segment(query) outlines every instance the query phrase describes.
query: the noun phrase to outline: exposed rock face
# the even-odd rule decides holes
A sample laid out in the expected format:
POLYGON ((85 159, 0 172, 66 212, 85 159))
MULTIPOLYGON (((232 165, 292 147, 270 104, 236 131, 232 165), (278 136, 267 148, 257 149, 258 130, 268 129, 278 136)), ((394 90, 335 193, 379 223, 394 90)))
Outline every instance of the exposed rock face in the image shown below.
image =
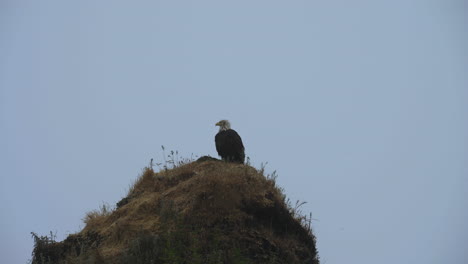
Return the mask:
POLYGON ((285 198, 280 189, 276 187, 274 179, 267 178, 255 168, 245 165, 208 160, 188 164, 156 173, 151 169, 146 169, 125 198, 118 203, 115 210, 88 213, 85 228, 77 234, 71 235, 62 242, 55 242, 42 237, 35 237, 36 244, 33 254, 33 263, 228 263, 304 263, 315 264, 319 263, 315 243, 315 238, 305 218, 294 214, 285 202, 285 198))

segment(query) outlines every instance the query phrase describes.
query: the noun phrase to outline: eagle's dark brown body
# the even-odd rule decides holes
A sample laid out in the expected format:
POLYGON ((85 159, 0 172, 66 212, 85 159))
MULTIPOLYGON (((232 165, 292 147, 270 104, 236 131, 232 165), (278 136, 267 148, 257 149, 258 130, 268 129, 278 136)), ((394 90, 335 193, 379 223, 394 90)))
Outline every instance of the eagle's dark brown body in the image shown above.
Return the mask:
POLYGON ((216 149, 218 153, 222 159, 229 162, 233 162, 244 163, 245 155, 245 150, 243 145, 242 140, 238 133, 235 130, 229 129, 223 130, 218 132, 215 137, 216 149))

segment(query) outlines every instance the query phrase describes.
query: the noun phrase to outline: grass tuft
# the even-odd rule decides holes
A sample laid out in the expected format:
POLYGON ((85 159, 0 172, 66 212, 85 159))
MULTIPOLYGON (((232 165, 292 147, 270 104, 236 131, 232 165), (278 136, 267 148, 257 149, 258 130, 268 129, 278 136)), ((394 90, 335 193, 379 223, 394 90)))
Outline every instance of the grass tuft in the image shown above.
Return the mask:
POLYGON ((113 210, 108 204, 103 203, 98 210, 94 210, 87 213, 83 221, 88 227, 96 226, 100 225, 104 221, 105 221, 108 216, 112 214, 113 210))

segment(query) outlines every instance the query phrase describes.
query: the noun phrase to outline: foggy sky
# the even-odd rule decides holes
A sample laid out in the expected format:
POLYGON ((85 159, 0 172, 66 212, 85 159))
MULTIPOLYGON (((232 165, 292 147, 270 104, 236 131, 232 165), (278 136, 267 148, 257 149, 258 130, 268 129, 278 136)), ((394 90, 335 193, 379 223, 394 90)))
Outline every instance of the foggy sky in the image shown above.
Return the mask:
POLYGON ((42 235, 54 232, 59 240, 82 229, 84 216, 104 203, 113 205, 122 198, 149 160, 163 161, 162 144, 168 150, 177 150, 183 158, 205 155, 217 156, 214 144, 215 122, 227 118, 243 139, 247 154, 256 168, 267 162, 267 171, 279 173, 278 183, 292 201, 307 201, 301 210, 314 216, 313 226, 322 263, 380 263, 440 263, 463 264, 468 258, 468 194, 468 60, 467 7, 465 1, 396 1, 30 1, 5 1, 0 4, 0 185, 0 263, 26 263, 32 251, 31 230, 42 235))

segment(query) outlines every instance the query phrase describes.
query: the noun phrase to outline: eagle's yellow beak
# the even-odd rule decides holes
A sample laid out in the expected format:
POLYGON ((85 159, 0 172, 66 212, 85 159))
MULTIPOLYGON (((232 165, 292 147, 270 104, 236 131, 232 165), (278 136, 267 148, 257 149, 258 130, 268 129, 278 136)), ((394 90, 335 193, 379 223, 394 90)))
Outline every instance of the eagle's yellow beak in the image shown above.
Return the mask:
POLYGON ((220 122, 218 122, 214 125, 216 126, 220 126, 220 122))

